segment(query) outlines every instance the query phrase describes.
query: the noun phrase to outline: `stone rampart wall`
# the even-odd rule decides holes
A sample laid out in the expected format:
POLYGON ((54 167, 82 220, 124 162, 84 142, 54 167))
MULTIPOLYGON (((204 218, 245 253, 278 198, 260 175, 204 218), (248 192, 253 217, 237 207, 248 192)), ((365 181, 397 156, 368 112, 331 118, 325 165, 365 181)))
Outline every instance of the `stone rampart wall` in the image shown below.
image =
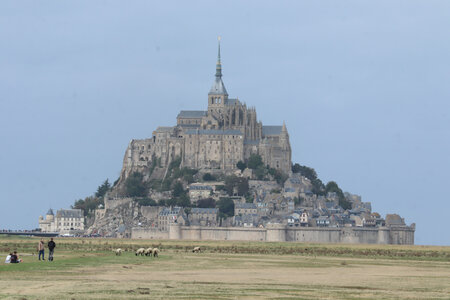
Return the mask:
POLYGON ((106 210, 113 209, 124 204, 126 204, 134 200, 131 198, 106 198, 104 202, 105 202, 105 208, 106 210))
POLYGON ((414 228, 408 226, 396 228, 358 228, 354 227, 350 228, 292 228, 276 224, 270 225, 266 228, 219 227, 185 226, 175 225, 170 226, 169 231, 164 232, 153 229, 143 229, 141 228, 132 230, 132 238, 159 239, 203 240, 269 241, 278 242, 288 241, 293 242, 322 243, 338 243, 361 244, 414 244, 414 228))
POLYGON ((132 228, 131 234, 131 238, 136 239, 169 239, 169 232, 167 231, 161 231, 157 229, 150 229, 136 228, 132 228))

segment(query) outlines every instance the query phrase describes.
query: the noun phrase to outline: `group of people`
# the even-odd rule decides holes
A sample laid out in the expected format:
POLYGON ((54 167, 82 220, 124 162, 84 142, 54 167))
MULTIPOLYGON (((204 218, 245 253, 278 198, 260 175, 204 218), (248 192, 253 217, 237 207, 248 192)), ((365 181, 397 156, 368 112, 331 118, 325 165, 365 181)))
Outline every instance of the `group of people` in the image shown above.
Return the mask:
MULTIPOLYGON (((19 259, 17 252, 18 251, 14 251, 7 256, 5 260, 5 263, 18 263, 22 262, 22 259, 19 259)), ((45 261, 45 246, 44 241, 45 240, 41 239, 38 244, 38 245, 37 249, 39 253, 38 257, 40 261, 41 260, 41 256, 43 261, 45 261)), ((51 238, 49 242, 48 241, 47 246, 49 250, 48 261, 53 261, 53 257, 54 251, 56 244, 53 240, 53 238, 51 238)))
POLYGON ((9 253, 9 254, 6 258, 5 263, 18 263, 22 262, 21 258, 20 260, 16 251, 13 251, 15 252, 9 253))
MULTIPOLYGON (((56 244, 53 240, 53 238, 51 238, 47 245, 49 252, 48 261, 53 261, 53 257, 55 246, 56 248, 56 244)), ((39 260, 41 260, 41 256, 42 256, 42 260, 45 261, 44 241, 42 238, 38 245, 39 256, 39 260)))

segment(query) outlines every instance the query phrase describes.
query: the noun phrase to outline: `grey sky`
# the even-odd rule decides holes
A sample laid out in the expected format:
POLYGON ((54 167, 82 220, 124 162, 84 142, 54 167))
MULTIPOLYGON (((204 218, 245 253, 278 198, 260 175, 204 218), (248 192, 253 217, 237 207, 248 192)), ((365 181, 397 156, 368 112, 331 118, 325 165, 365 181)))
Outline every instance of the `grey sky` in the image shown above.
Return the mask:
POLYGON ((0 228, 36 228, 38 217, 50 208, 67 208, 77 199, 91 195, 107 177, 112 183, 119 175, 125 149, 130 139, 149 137, 158 125, 173 125, 179 109, 205 109, 207 94, 214 78, 218 34, 222 36, 223 79, 229 94, 257 108, 258 117, 267 125, 286 124, 290 135, 294 162, 313 167, 324 182, 335 180, 343 190, 362 195, 364 201, 370 201, 374 210, 382 213, 399 213, 410 223, 417 223, 416 244, 450 245, 448 214, 450 210, 447 188, 450 165, 449 111, 450 77, 450 1, 177 1, 0 1, 0 228))

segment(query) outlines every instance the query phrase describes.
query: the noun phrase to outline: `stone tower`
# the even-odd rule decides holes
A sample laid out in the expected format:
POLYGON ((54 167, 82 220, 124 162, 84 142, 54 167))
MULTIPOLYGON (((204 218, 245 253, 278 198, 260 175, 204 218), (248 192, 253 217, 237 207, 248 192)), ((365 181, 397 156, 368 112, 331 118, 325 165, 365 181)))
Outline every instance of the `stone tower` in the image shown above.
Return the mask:
POLYGON ((220 52, 220 39, 219 37, 218 52, 218 56, 216 66, 215 80, 208 94, 208 113, 214 116, 219 116, 224 112, 225 104, 228 99, 228 94, 222 80, 222 72, 220 52))

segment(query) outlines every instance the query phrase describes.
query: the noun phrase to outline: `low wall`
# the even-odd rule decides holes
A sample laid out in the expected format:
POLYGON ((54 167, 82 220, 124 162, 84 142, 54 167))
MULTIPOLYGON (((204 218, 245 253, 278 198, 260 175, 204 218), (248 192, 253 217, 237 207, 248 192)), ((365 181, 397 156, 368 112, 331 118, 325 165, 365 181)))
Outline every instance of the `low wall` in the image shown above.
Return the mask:
POLYGON ((164 232, 154 229, 132 228, 132 238, 157 239, 203 240, 225 240, 248 241, 266 241, 281 242, 285 241, 294 242, 323 243, 375 244, 414 244, 414 232, 415 228, 406 226, 395 228, 379 227, 381 228, 361 228, 357 227, 345 228, 328 228, 308 227, 294 228, 276 224, 269 225, 265 228, 222 227, 182 226, 175 224, 171 224, 169 231, 164 232))
MULTIPOLYGON (((180 230, 181 239, 186 240, 229 240, 244 241, 248 240, 255 241, 266 241, 266 230, 263 228, 254 228, 232 227, 212 227, 190 226, 179 226, 180 230)), ((173 234, 170 238, 176 237, 173 234)))
POLYGON ((132 228, 131 234, 131 238, 136 239, 169 239, 169 232, 165 231, 161 231, 157 229, 152 229, 136 228, 132 228))
POLYGON ((125 204, 132 202, 134 200, 131 198, 105 198, 105 208, 106 210, 110 210, 122 205, 125 204))

